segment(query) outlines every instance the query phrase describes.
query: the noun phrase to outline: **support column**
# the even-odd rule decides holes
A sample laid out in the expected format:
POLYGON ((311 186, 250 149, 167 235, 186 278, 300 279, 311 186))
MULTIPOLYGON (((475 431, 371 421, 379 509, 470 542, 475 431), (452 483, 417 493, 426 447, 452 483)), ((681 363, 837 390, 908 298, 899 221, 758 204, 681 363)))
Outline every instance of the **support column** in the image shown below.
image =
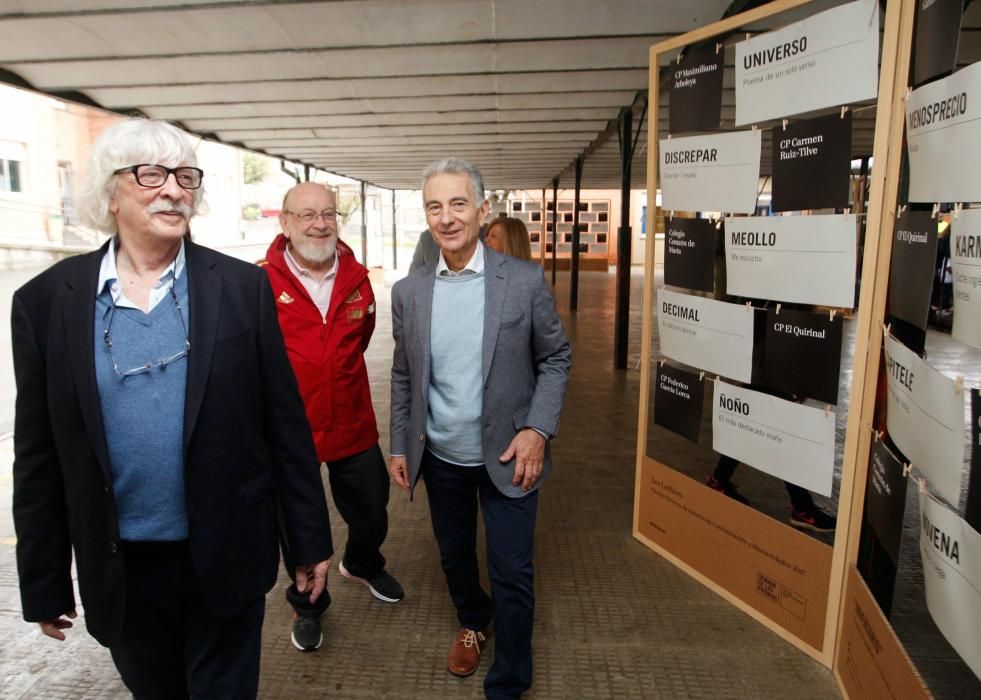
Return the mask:
POLYGON ((579 244, 580 240, 579 223, 579 211, 582 173, 584 158, 581 154, 576 160, 575 167, 575 184, 574 207, 572 234, 571 272, 570 287, 570 310, 575 312, 578 308, 579 244))
POLYGON ((553 287, 556 285, 557 245, 557 191, 559 180, 557 177, 552 179, 552 234, 551 238, 552 242, 551 263, 552 263, 551 278, 551 283, 553 287))
POLYGON ((545 234, 546 224, 546 204, 547 190, 543 187, 540 205, 540 230, 541 232, 539 236, 539 261, 543 268, 545 267, 545 242, 547 238, 545 234))
POLYGON ((630 223, 631 171, 633 149, 632 116, 632 108, 626 108, 621 114, 620 137, 621 171, 621 216, 617 236, 616 293, 614 340, 614 369, 626 369, 629 326, 630 280, 630 266, 632 235, 630 223))
POLYGON ((366 182, 360 181, 360 202, 362 215, 361 228, 362 260, 362 264, 367 268, 367 223, 366 200, 366 182))
POLYGON ((397 269, 398 254, 397 253, 397 226, 396 203, 396 192, 393 188, 392 193, 392 245, 393 265, 393 269, 397 269))

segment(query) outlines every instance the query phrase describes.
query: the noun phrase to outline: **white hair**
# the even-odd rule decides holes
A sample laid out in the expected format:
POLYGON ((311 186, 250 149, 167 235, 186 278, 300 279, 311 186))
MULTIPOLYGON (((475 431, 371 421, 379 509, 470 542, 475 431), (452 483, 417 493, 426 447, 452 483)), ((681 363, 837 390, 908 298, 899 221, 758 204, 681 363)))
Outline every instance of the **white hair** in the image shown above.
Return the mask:
MULTIPOLYGON (((147 163, 164 165, 168 167, 187 166, 196 166, 197 160, 193 147, 187 135, 175 127, 163 121, 131 118, 116 123, 104 130, 93 144, 90 154, 87 177, 79 199, 79 209, 83 222, 92 227, 108 233, 117 233, 117 227, 114 215, 109 210, 110 200, 116 188, 116 170, 133 165, 147 163)), ((197 211, 203 196, 203 187, 193 191, 193 211, 197 211)))
POLYGON ((478 168, 468 161, 460 158, 451 157, 434 162, 427 166, 423 172, 423 189, 432 177, 443 174, 462 174, 467 176, 476 199, 475 205, 479 207, 486 198, 483 178, 478 168))

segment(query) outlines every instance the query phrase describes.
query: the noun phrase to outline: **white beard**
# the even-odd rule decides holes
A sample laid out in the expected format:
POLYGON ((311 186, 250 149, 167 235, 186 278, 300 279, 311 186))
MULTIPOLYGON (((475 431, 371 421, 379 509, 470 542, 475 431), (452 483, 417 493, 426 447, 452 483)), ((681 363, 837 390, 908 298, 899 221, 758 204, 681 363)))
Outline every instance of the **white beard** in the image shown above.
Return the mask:
POLYGON ((301 242, 294 240, 292 244, 295 250, 305 259, 314 263, 322 263, 331 259, 335 255, 337 238, 333 237, 323 243, 305 240, 301 242))

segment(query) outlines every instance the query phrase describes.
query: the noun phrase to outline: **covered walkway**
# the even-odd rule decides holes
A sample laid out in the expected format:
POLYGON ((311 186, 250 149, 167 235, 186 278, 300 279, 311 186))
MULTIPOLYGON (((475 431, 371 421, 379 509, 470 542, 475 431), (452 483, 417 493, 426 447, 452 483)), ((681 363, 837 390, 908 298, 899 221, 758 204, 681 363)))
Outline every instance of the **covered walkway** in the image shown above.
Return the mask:
MULTIPOLYGON (((617 372, 612 369, 615 275, 582 273, 578 317, 568 314, 568 274, 560 274, 555 295, 576 354, 560 435, 554 443, 556 470, 543 492, 537 532, 537 613, 535 629, 535 683, 528 700, 624 698, 838 698, 831 673, 631 538, 640 344, 642 275, 633 272, 629 371, 617 372)), ((444 585, 424 497, 411 502, 394 488, 390 505, 391 529, 385 550, 391 570, 405 585, 407 600, 393 607, 374 600, 362 587, 340 578, 333 566, 329 586, 334 601, 325 618, 325 643, 317 653, 296 653, 289 640, 290 614, 279 587, 268 596, 260 698, 397 698, 402 699, 479 698, 487 658, 474 678, 458 679, 445 672, 445 652, 457 625, 444 585)), ((0 541, 0 698, 127 698, 106 652, 78 628, 63 645, 45 638, 20 619, 10 508, 12 444, 8 437, 0 447, 0 541)), ((369 352, 369 368, 384 447, 387 443, 389 373, 392 348, 388 289, 377 289, 380 322, 369 352)), ((347 538, 343 522, 333 511, 336 541, 347 538)))

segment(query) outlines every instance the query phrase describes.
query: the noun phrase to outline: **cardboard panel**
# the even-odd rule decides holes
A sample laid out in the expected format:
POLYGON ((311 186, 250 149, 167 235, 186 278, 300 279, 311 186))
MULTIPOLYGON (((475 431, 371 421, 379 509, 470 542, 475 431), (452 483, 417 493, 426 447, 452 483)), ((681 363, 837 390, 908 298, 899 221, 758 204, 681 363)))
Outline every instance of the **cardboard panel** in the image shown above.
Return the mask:
POLYGON ((981 209, 970 209, 962 212, 953 222, 951 237, 951 260, 953 272, 954 318, 952 333, 954 339, 977 348, 981 348, 981 286, 981 209))
POLYGON ((675 217, 670 219, 666 225, 664 268, 664 282, 668 285, 714 293, 715 263, 717 243, 720 234, 714 223, 706 219, 691 219, 675 217))
POLYGON ((662 208, 666 210, 755 213, 758 194, 762 131, 756 130, 731 132, 700 136, 693 136, 660 140, 662 208))
POLYGON ((639 533, 730 593, 743 603, 818 651, 822 648, 825 629, 832 548, 731 499, 650 458, 644 458, 639 491, 639 533))
POLYGON ((960 35, 962 16, 965 5, 964 0, 931 0, 918 3, 914 30, 915 42, 913 52, 913 84, 920 85, 939 75, 951 72, 955 68, 960 35))
POLYGON ((849 180, 852 139, 852 112, 840 116, 836 114, 803 121, 773 130, 772 167, 772 210, 778 212, 809 209, 844 208, 849 205, 850 184, 849 180))
POLYGON ((929 309, 932 285, 935 272, 937 252, 937 222, 930 212, 909 210, 897 219, 894 231, 888 293, 888 307, 891 314, 925 331, 929 309))
POLYGON ((701 50, 686 52, 681 63, 674 67, 673 81, 671 85, 669 111, 670 134, 694 131, 713 131, 719 128, 721 114, 722 100, 724 52, 718 52, 714 46, 707 46, 701 50))
POLYGON ((696 374, 662 363, 657 367, 657 381, 655 391, 655 423, 685 437, 692 442, 698 443, 702 419, 704 391, 704 381, 696 374))
POLYGON ((878 84, 879 4, 877 0, 859 0, 811 16, 803 20, 736 44, 735 88, 736 96, 736 125, 740 126, 876 97, 878 84))
POLYGON ((908 656, 854 566, 848 566, 843 613, 843 619, 835 664, 836 674, 845 697, 857 700, 928 700, 931 696, 908 656))
POLYGON ((906 116, 907 151, 909 156, 909 201, 930 204, 937 202, 971 202, 981 200, 981 178, 978 173, 981 162, 981 102, 981 62, 977 62, 958 71, 949 77, 931 82, 913 91, 905 101, 906 116))

